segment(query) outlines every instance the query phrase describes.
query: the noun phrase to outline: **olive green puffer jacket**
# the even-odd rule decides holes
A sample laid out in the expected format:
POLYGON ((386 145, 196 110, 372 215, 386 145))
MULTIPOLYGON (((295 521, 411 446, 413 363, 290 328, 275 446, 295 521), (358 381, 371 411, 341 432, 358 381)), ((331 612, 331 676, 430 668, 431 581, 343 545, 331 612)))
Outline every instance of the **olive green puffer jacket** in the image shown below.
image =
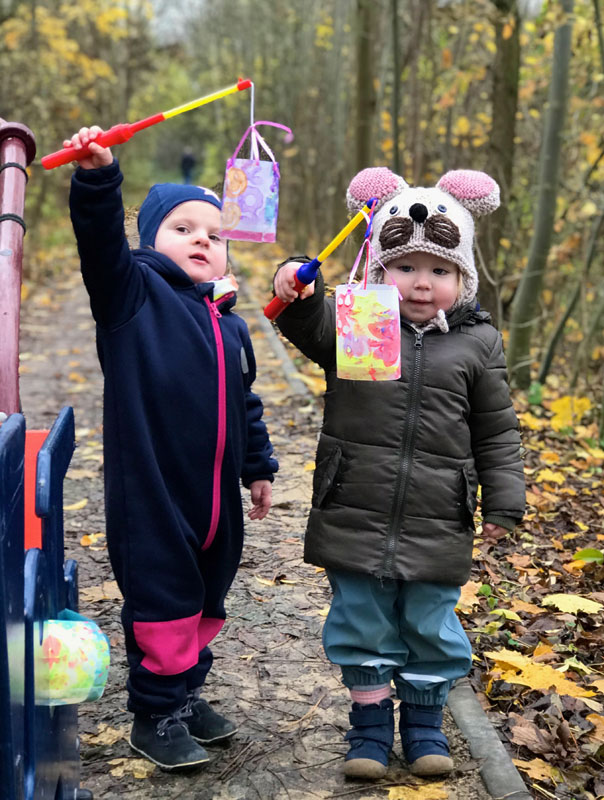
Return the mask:
POLYGON ((478 483, 482 488, 482 518, 510 528, 524 516, 525 493, 517 419, 510 399, 500 333, 488 323, 488 314, 474 311, 474 304, 450 312, 448 334, 433 329, 420 334, 403 320, 401 330, 401 379, 394 381, 350 381, 336 378, 335 299, 324 297, 323 282, 319 274, 313 297, 291 303, 278 319, 278 327, 291 342, 326 371, 326 386, 324 419, 317 452, 312 501, 305 542, 304 560, 316 565, 384 577, 462 585, 469 579, 478 483))

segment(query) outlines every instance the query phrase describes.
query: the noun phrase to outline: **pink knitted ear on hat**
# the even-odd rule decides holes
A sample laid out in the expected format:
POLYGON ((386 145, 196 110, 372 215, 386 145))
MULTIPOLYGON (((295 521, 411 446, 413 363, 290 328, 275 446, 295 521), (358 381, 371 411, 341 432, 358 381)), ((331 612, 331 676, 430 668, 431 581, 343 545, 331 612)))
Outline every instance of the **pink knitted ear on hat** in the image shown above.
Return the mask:
POLYGON ((353 178, 348 188, 347 195, 348 206, 353 210, 359 210, 368 199, 374 197, 379 199, 378 207, 385 198, 392 196, 403 188, 407 186, 406 182, 386 167, 365 168, 353 178))
POLYGON ((452 170, 443 175, 437 183, 437 187, 450 194, 454 197, 471 213, 476 216, 489 213, 497 209, 500 203, 500 193, 498 184, 490 176, 483 172, 472 170, 452 170))

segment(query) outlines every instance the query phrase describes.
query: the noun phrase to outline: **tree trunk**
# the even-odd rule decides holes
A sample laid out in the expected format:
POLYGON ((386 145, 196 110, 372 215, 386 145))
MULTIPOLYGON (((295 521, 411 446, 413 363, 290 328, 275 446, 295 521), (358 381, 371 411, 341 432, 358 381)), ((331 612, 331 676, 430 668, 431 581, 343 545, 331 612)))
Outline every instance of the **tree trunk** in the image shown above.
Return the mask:
POLYGON ((376 104, 376 94, 374 84, 373 25, 375 11, 371 0, 357 0, 357 124, 356 147, 356 165, 357 171, 371 166, 372 146, 372 135, 376 104))
POLYGON ((570 388, 573 392, 576 387, 581 370, 584 368, 593 339, 601 329, 600 321, 604 315, 604 295, 603 293, 596 308, 588 330, 585 337, 581 343, 574 358, 574 367, 570 382, 570 388))
POLYGON ((598 39, 600 58, 601 70, 604 70, 604 36, 602 30, 602 22, 599 4, 599 0, 593 0, 596 28, 598 39))
POLYGON ((529 251, 528 262, 520 281, 512 307, 512 315, 510 323, 510 342, 508 352, 508 366, 511 382, 522 389, 530 385, 530 368, 531 362, 530 347, 536 311, 551 243, 556 209, 559 165, 563 129, 566 113, 569 67, 571 52, 572 24, 571 16, 575 0, 560 0, 563 16, 562 23, 555 32, 552 73, 539 167, 538 203, 534 230, 529 251))
POLYGON ((401 173, 401 166, 399 142, 400 135, 399 128, 400 92, 401 71, 399 47, 398 0, 391 0, 392 47, 393 51, 393 75, 392 98, 392 127, 393 149, 393 171, 400 176, 401 173))
POLYGON ((505 230, 513 173, 520 62, 520 19, 515 12, 512 34, 505 39, 504 28, 507 16, 516 5, 515 0, 510 0, 505 14, 498 14, 495 23, 496 55, 493 65, 492 94, 492 120, 488 152, 488 172, 499 182, 501 193, 501 205, 493 214, 483 221, 477 241, 477 247, 480 253, 479 264, 481 268, 479 298, 482 307, 490 312, 495 326, 501 327, 500 276, 497 267, 497 258, 501 239, 505 230))
POLYGON ((576 287, 566 310, 563 316, 556 327, 550 339, 543 359, 541 365, 537 379, 539 383, 544 383, 548 375, 558 342, 564 330, 566 323, 572 314, 581 294, 581 290, 585 284, 596 250, 600 229, 604 223, 604 213, 602 213, 596 221, 594 225, 590 239, 585 265, 582 275, 576 287))

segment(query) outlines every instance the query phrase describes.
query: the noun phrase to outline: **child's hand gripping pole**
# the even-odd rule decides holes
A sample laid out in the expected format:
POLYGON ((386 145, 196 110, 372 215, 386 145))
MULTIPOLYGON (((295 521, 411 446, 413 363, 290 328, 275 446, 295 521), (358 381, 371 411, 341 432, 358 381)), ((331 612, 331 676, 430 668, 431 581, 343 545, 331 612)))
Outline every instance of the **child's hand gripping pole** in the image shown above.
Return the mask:
MULTIPOLYGON (((304 288, 315 280, 319 268, 322 263, 357 226, 363 219, 367 219, 372 209, 375 199, 371 198, 367 203, 349 222, 324 249, 321 253, 310 262, 302 264, 296 272, 294 279, 294 288, 300 295, 304 288)), ((264 316, 271 321, 275 320, 290 303, 282 300, 278 297, 274 297, 264 309, 264 316)))
MULTIPOLYGON (((252 84, 251 79, 240 79, 237 84, 231 86, 182 105, 133 123, 120 123, 99 135, 94 139, 95 143, 103 147, 108 147, 126 142, 137 132, 184 112, 191 110, 238 91, 249 88, 252 84)), ((41 160, 42 166, 48 170, 86 157, 91 154, 88 147, 77 148, 71 147, 67 147, 45 156, 41 160)))

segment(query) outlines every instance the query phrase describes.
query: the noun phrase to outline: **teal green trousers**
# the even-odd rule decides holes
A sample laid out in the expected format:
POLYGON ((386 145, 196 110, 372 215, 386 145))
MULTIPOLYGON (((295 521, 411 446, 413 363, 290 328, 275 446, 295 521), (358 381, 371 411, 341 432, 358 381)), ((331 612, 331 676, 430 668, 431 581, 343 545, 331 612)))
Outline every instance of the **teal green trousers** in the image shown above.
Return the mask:
POLYGON ((323 644, 328 659, 341 667, 343 684, 350 689, 366 689, 394 681, 398 698, 406 702, 427 705, 442 705, 446 700, 449 690, 455 681, 470 672, 472 655, 471 646, 454 610, 461 588, 435 583, 380 579, 368 575, 328 569, 327 574, 333 593, 332 604, 323 629, 323 644))

